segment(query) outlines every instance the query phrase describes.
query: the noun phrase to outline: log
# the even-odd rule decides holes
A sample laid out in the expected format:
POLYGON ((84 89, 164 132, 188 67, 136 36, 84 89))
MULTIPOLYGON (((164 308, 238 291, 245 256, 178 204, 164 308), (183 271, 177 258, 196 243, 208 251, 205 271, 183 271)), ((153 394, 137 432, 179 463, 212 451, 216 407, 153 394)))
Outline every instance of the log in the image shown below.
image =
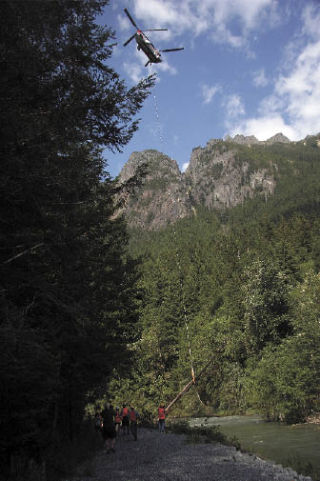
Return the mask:
POLYGON ((190 388, 194 383, 194 382, 193 378, 179 393, 168 405, 165 409, 166 414, 168 411, 176 401, 177 401, 185 394, 187 393, 190 388))
POLYGON ((196 382, 200 377, 206 370, 210 365, 212 361, 212 358, 199 373, 197 377, 195 376, 193 371, 193 373, 192 380, 186 385, 184 387, 179 393, 168 405, 165 410, 167 414, 169 409, 173 406, 173 404, 186 394, 191 387, 191 386, 196 384, 196 382))

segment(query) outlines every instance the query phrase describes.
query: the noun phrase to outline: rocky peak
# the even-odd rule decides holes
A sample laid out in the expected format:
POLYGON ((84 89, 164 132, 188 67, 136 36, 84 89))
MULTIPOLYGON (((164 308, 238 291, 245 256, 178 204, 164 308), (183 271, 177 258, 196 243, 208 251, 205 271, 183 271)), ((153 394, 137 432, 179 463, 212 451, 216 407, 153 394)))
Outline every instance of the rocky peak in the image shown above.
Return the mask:
POLYGON ((175 222, 179 218, 185 217, 189 213, 188 196, 185 191, 181 173, 175 160, 162 153, 155 150, 146 150, 142 152, 135 152, 132 154, 120 173, 118 182, 121 184, 126 182, 137 174, 141 166, 146 173, 141 185, 137 188, 134 196, 129 197, 126 201, 125 209, 128 222, 131 227, 136 227, 152 229, 157 229, 171 222, 175 222))
POLYGON ((285 136, 281 133, 278 133, 273 136, 265 141, 266 144, 281 143, 290 143, 290 140, 285 136))
POLYGON ((231 136, 227 135, 225 138, 226 142, 230 142, 243 145, 250 145, 259 144, 264 145, 262 144, 270 145, 276 143, 290 143, 290 140, 281 133, 276 134, 265 141, 259 141, 256 137, 252 135, 250 136, 246 136, 237 134, 232 138, 231 136))
POLYGON ((225 139, 227 142, 231 142, 243 145, 246 145, 259 144, 260 142, 256 137, 252 135, 251 136, 247 136, 236 134, 233 138, 228 135, 227 135, 225 139))
MULTIPOLYGON (((281 132, 264 141, 259 141, 253 136, 236 135, 225 139, 212 139, 208 141, 205 147, 198 146, 192 150, 189 165, 184 174, 181 173, 175 160, 162 153, 155 150, 148 150, 133 153, 119 175, 119 184, 126 184, 139 173, 140 166, 144 174, 139 185, 133 180, 133 192, 127 189, 122 198, 125 213, 130 227, 140 227, 144 229, 158 229, 176 221, 195 212, 198 206, 204 206, 208 208, 221 209, 235 206, 244 202, 246 198, 251 198, 257 195, 262 196, 266 199, 273 194, 276 185, 275 174, 278 170, 274 162, 274 153, 268 146, 277 143, 287 144, 291 142, 281 132)), ((320 140, 319 135, 300 141, 305 145, 312 142, 320 146, 320 140)))
POLYGON ((164 180, 170 180, 181 177, 181 174, 179 168, 175 160, 162 153, 155 150, 147 150, 140 152, 133 152, 121 171, 119 175, 119 182, 121 183, 125 182, 136 174, 140 167, 144 167, 147 171, 146 182, 152 178, 160 178, 164 180))

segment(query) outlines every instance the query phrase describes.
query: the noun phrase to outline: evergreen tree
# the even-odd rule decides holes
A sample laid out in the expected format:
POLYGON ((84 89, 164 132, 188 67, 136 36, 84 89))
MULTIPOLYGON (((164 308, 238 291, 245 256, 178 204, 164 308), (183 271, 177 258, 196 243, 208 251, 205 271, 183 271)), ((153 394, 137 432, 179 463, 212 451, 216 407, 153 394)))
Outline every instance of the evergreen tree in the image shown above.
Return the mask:
POLYGON ((126 358, 127 343, 134 341, 137 301, 135 264, 126 255, 127 236, 123 221, 113 219, 113 204, 114 186, 106 171, 101 148, 119 149, 128 142, 138 127, 135 117, 155 80, 149 77, 130 89, 108 65, 114 40, 114 32, 95 23, 95 19, 109 3, 105 0, 30 2, 5 0, 0 3, 1 33, 0 126, 1 174, 0 178, 1 260, 1 318, 0 331, 2 348, 0 353, 1 411, 4 415, 1 427, 0 452, 6 475, 8 467, 21 466, 27 480, 27 458, 44 459, 50 450, 77 436, 88 394, 109 376, 113 366, 126 358))

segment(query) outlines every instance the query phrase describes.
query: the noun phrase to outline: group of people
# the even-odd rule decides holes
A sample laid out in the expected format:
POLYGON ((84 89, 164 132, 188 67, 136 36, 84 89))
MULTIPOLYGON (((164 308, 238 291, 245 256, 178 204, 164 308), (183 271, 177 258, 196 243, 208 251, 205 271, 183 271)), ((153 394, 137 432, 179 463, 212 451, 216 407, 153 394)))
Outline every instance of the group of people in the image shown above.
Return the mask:
MULTIPOLYGON (((102 413, 96 411, 95 418, 95 426, 97 431, 101 432, 103 438, 105 442, 107 453, 111 452, 115 452, 115 443, 116 439, 120 434, 127 435, 131 433, 135 441, 137 441, 137 422, 140 417, 139 413, 135 410, 132 405, 129 409, 125 403, 120 411, 119 406, 114 409, 111 404, 107 404, 102 413)), ((165 433, 165 421, 166 413, 164 404, 161 404, 158 409, 158 428, 160 433, 165 433)))
POLYGON ((95 417, 95 425, 97 430, 100 431, 105 442, 107 453, 111 452, 115 452, 115 442, 116 438, 122 432, 123 435, 127 435, 132 434, 135 441, 137 441, 137 421, 140 417, 138 412, 131 406, 129 409, 125 403, 120 411, 119 406, 114 409, 111 404, 107 404, 102 413, 96 412, 95 417))

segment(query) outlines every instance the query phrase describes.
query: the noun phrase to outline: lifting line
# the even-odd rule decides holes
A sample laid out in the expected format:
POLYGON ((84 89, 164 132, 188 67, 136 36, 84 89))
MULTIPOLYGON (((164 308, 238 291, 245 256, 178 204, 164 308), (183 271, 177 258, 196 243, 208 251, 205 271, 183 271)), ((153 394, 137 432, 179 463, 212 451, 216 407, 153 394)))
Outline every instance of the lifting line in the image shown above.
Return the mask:
POLYGON ((163 135, 163 130, 162 126, 160 122, 159 111, 156 96, 157 95, 153 94, 154 104, 155 114, 157 126, 157 131, 159 135, 160 142, 162 143, 164 142, 163 135))

